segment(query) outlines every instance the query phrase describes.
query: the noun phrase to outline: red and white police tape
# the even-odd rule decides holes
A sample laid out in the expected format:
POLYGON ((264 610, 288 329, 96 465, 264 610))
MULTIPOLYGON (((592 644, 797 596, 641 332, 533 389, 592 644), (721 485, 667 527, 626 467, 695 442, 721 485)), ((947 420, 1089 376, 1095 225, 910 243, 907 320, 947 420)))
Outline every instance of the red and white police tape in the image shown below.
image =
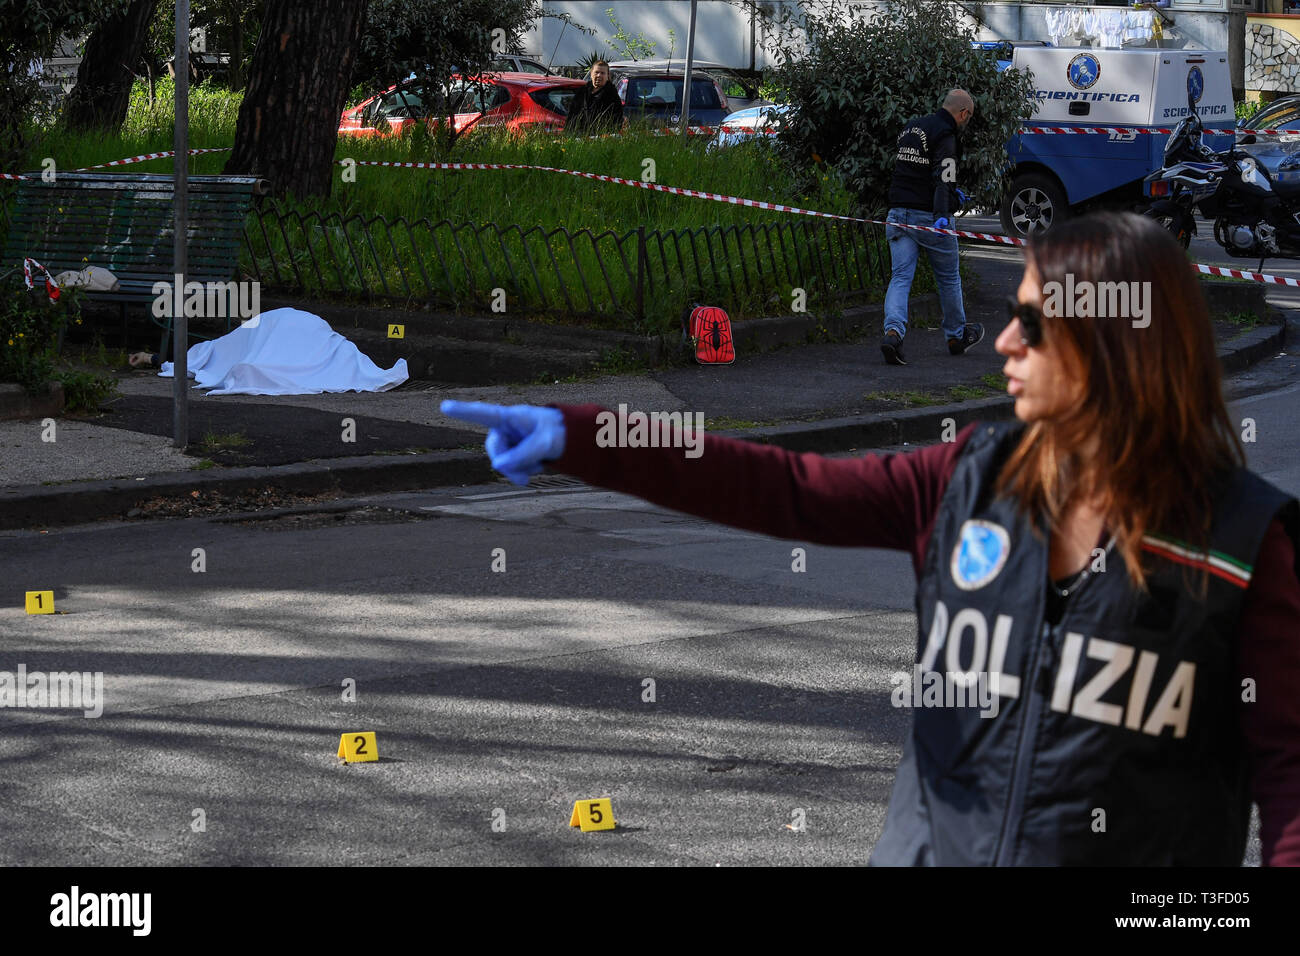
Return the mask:
MULTIPOLYGON (((75 172, 79 172, 102 168, 119 166, 158 159, 174 157, 174 151, 165 151, 140 155, 71 170, 75 172)), ((30 178, 38 178, 41 173, 18 174, 0 173, 0 179, 7 180, 20 180, 30 178)), ((218 148, 201 148, 191 149, 187 151, 189 155, 193 155, 216 152, 229 151, 232 147, 220 147, 218 148)))
POLYGON ((835 219, 853 222, 865 222, 870 221, 848 216, 815 211, 792 206, 675 187, 595 173, 552 167, 518 164, 447 163, 383 161, 358 161, 345 159, 338 161, 340 165, 352 163, 358 166, 367 166, 451 170, 523 170, 546 171, 617 184, 633 186, 653 191, 698 198, 761 209, 835 219))
MULTIPOLYGON (((1022 126, 1021 133, 1056 135, 1091 135, 1124 136, 1172 134, 1173 127, 1122 127, 1118 126, 1068 127, 1022 126)), ((720 133, 751 135, 777 135, 778 131, 771 128, 760 128, 724 125, 688 127, 687 132, 693 135, 713 135, 720 133)), ((131 164, 175 156, 173 151, 164 151, 130 157, 76 169, 77 172, 131 164)), ((1212 134, 1294 135, 1300 138, 1300 130, 1267 129, 1206 130, 1212 134)), ((189 155, 228 151, 230 147, 200 148, 188 150, 189 155)), ((0 180, 22 180, 39 174, 22 174, 0 173, 0 180)), ((653 136, 671 136, 679 134, 677 130, 664 128, 647 131, 653 136)), ((587 139, 605 138, 624 135, 620 133, 605 133, 587 139)), ((501 168, 542 168, 514 166, 501 168)))
MULTIPOLYGON (((1133 136, 1145 134, 1172 134, 1175 129, 1167 127, 1127 127, 1111 126, 1089 127, 1043 127, 1023 126, 1020 133, 1068 135, 1104 135, 1113 136, 1118 135, 1133 136)), ((1278 135, 1294 135, 1300 137, 1300 130, 1289 130, 1272 128, 1260 129, 1216 129, 1208 128, 1204 130, 1209 135, 1249 134, 1273 136, 1278 135)))
POLYGON ((23 267, 25 285, 27 289, 31 290, 35 288, 32 272, 32 266, 44 273, 45 291, 51 302, 55 301, 59 298, 60 292, 59 287, 46 268, 39 262, 31 258, 24 258, 22 267, 23 267))
MULTIPOLYGON (((346 165, 449 170, 527 170, 552 172, 609 183, 632 186, 654 191, 779 212, 910 229, 1017 247, 1026 246, 1026 240, 997 234, 907 224, 827 213, 783 204, 743 198, 582 171, 553 167, 517 164, 404 162, 396 161, 359 161, 343 159, 337 165, 346 165)), ((1300 288, 1300 279, 1206 265, 1195 263, 1193 268, 1204 274, 1236 278, 1300 288)), ((173 150, 138 156, 82 168, 77 171, 114 166, 174 156, 173 150)), ((1097 133, 1115 129, 1121 132, 1169 132, 1158 128, 1139 129, 1115 127, 1090 128, 1097 133)), ((1068 128, 1025 128, 1030 132, 1075 132, 1068 128)), ((33 260, 24 260, 24 269, 29 289, 32 285, 28 262, 45 269, 33 260)), ((189 154, 217 152, 230 148, 190 149, 189 154)), ((0 174, 2 179, 22 179, 27 177, 20 174, 0 174)), ((46 271, 48 285, 54 284, 46 271)), ((57 298, 57 286, 52 287, 57 298)), ((1281 132, 1276 130, 1254 132, 1281 132)))

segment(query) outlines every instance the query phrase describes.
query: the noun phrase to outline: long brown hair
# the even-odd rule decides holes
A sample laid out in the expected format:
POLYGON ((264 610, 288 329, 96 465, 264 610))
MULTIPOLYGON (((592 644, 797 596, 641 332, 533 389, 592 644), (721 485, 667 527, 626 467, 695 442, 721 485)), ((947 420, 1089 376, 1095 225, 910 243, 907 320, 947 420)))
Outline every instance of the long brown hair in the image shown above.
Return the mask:
MULTIPOLYGON (((1214 501, 1235 466, 1245 465, 1245 454, 1224 405, 1219 364, 1207 304, 1182 249, 1169 233, 1152 220, 1129 213, 1097 213, 1066 221, 1033 241, 1026 251, 1027 262, 1035 267, 1045 289, 1081 289, 1083 283, 1137 283, 1145 292, 1145 328, 1131 303, 1126 316, 1081 315, 1044 306, 1043 347, 1057 348, 1070 377, 1080 385, 1076 398, 1060 416, 1031 423, 999 476, 996 491, 1015 497, 1028 515, 1045 514, 1056 531, 1069 504, 1096 497, 1135 587, 1147 590, 1141 550, 1144 533, 1155 532, 1178 537, 1203 552, 1208 546, 1214 501), (1075 453, 1094 435, 1100 442, 1096 455, 1086 461, 1075 453)), ((1197 592, 1204 594, 1207 581, 1203 572, 1197 592)))

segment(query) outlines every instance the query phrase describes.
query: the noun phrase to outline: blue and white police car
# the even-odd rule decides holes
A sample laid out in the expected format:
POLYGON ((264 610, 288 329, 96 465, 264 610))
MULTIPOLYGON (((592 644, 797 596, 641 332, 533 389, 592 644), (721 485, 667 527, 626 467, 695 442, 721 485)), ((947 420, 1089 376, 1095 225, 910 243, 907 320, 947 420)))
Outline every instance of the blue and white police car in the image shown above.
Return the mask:
POLYGON ((1139 209, 1145 202, 1141 186, 1146 175, 1160 167, 1168 134, 1150 133, 1151 129, 1170 128, 1188 114, 1189 95, 1206 128, 1205 144, 1216 150, 1230 147, 1235 120, 1226 53, 1200 50, 1015 47, 1010 59, 999 64, 1029 71, 1035 80, 1036 113, 1025 121, 1027 126, 1058 128, 1119 127, 1099 134, 1018 133, 1008 144, 1010 179, 1000 206, 1001 224, 1008 235, 1025 237, 1075 213, 1097 206, 1139 209))

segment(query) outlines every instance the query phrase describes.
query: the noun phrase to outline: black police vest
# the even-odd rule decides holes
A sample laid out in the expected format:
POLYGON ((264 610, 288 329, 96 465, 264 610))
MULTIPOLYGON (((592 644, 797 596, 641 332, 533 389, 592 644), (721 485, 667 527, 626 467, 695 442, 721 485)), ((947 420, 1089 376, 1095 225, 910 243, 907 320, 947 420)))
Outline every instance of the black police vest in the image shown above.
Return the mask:
MULTIPOLYGON (((941 109, 935 113, 910 120, 898 136, 894 166, 888 197, 889 207, 901 207, 933 212, 936 187, 933 164, 937 147, 942 140, 949 137, 953 139, 954 158, 959 165, 962 154, 961 140, 950 114, 941 109)), ((955 181, 947 187, 949 213, 955 211, 959 204, 955 193, 955 181)))
POLYGON ((1155 553, 1146 595, 1133 588, 1118 550, 1070 596, 1058 626, 1044 623, 1048 548, 1010 499, 991 496, 996 475, 1022 435, 1023 424, 979 425, 963 450, 940 505, 918 587, 919 664, 895 693, 911 692, 914 725, 898 771, 883 834, 872 853, 872 865, 1241 865, 1247 836, 1250 801, 1245 743, 1238 725, 1243 692, 1235 666, 1236 629, 1254 562, 1268 526, 1280 508, 1294 540, 1298 521, 1297 501, 1241 468, 1216 508, 1208 555, 1171 538, 1147 536, 1143 550, 1155 553), (1181 572, 1188 561, 1210 567, 1207 598, 1200 602, 1185 586, 1181 572))

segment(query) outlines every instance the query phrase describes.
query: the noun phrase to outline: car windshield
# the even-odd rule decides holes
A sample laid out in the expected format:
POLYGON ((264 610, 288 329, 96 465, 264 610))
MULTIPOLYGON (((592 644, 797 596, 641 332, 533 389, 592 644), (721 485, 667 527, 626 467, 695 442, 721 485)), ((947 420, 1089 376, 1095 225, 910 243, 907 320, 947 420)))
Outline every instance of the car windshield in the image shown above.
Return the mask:
POLYGON ((506 87, 492 83, 476 83, 467 85, 456 90, 456 113, 486 112, 508 103, 511 95, 506 87))
POLYGON ((1300 97, 1266 107, 1250 118, 1247 124, 1248 128, 1254 129, 1267 128, 1295 128, 1295 124, 1300 123, 1300 97))
MULTIPOLYGON (((664 77, 631 77, 624 96, 625 105, 634 109, 661 110, 680 105, 682 98, 683 79, 664 77)), ((693 77, 691 85, 691 109, 722 109, 713 82, 704 77, 693 77)))
POLYGON ((541 75, 548 75, 548 69, 541 64, 531 60, 522 59, 502 60, 493 61, 495 69, 541 75))
POLYGON ((437 104, 440 97, 436 94, 430 95, 422 85, 408 84, 380 97, 368 112, 371 116, 389 118, 421 118, 427 116, 437 104))
POLYGON ((567 116, 572 101, 577 91, 577 87, 561 87, 557 86, 535 90, 530 93, 531 98, 540 106, 562 116, 567 116))
POLYGON ((738 77, 732 74, 721 73, 714 76, 723 87, 724 94, 729 98, 750 99, 755 99, 759 98, 758 90, 748 85, 738 77))
MULTIPOLYGON (((424 119, 447 115, 442 90, 430 90, 419 83, 409 83, 384 95, 367 112, 367 118, 372 120, 409 118, 424 119)), ((511 93, 505 87, 491 83, 458 83, 451 90, 452 112, 457 114, 485 112, 509 102, 511 93)))

